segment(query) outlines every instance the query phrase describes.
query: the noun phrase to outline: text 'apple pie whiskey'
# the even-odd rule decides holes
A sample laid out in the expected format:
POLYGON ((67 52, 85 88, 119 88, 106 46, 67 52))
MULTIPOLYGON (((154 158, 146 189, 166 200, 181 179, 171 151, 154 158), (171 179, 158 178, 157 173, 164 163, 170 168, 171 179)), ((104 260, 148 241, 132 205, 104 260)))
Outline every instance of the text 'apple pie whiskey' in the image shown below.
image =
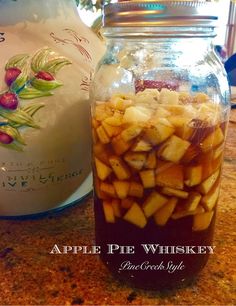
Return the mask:
POLYGON ((212 4, 194 1, 180 1, 134 2, 130 1, 106 5, 104 12, 104 32, 107 42, 107 52, 98 65, 91 89, 91 113, 93 148, 93 164, 95 199, 94 205, 96 222, 96 243, 102 247, 101 259, 115 276, 138 287, 155 289, 175 286, 190 280, 203 268, 213 250, 212 242, 220 184, 221 169, 229 110, 229 88, 223 67, 213 51, 212 40, 215 36, 214 28, 217 17, 213 15, 212 4), (127 252, 127 245, 131 247, 127 252))

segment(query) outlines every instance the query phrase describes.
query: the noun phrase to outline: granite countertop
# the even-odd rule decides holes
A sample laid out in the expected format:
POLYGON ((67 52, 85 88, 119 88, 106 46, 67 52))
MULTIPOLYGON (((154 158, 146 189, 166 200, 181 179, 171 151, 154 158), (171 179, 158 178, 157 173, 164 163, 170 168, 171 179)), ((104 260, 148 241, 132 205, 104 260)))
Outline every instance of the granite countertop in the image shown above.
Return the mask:
POLYGON ((215 254, 211 256, 207 265, 193 284, 189 287, 173 291, 160 292, 156 291, 144 291, 129 287, 117 281, 112 277, 96 255, 49 255, 50 251, 55 244, 61 245, 94 245, 94 222, 91 196, 78 205, 67 209, 56 214, 33 220, 16 221, 8 220, 0 220, 0 305, 18 304, 22 305, 33 304, 69 305, 73 304, 96 305, 187 305, 236 305, 236 233, 235 229, 236 213, 236 110, 232 111, 228 135, 225 158, 222 185, 216 227, 214 244, 216 248, 215 254))

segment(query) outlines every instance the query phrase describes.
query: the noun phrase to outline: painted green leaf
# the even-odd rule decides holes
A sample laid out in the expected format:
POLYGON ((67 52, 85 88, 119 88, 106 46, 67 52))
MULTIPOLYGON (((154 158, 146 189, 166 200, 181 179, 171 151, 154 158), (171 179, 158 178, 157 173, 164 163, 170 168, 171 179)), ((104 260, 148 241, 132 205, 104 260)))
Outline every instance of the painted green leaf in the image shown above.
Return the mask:
POLYGON ((7 125, 8 126, 4 126, 0 127, 0 131, 7 133, 9 135, 16 141, 23 145, 27 145, 26 144, 24 140, 21 135, 17 129, 11 126, 7 125))
POLYGON ((53 74, 55 74, 62 68, 66 65, 69 65, 73 63, 64 57, 60 57, 49 61, 43 68, 43 70, 53 74))
POLYGON ((54 95, 51 92, 47 91, 41 91, 35 88, 31 87, 26 87, 19 93, 19 97, 22 99, 33 99, 43 97, 50 96, 54 95))
POLYGON ((55 80, 49 81, 35 78, 31 81, 31 85, 35 88, 41 91, 45 92, 55 89, 63 85, 61 82, 55 80))
POLYGON ((23 107, 22 110, 29 114, 32 118, 36 112, 42 108, 45 107, 45 104, 39 103, 34 103, 23 107))
POLYGON ((24 87, 27 81, 29 72, 27 65, 24 65, 23 69, 22 67, 22 71, 21 73, 17 78, 12 84, 10 88, 11 91, 17 92, 24 87))
POLYGON ((25 64, 26 62, 29 57, 29 55, 27 54, 21 54, 14 56, 8 60, 8 61, 5 67, 6 70, 13 67, 16 67, 21 69, 25 64))
POLYGON ((18 111, 13 112, 2 110, 0 110, 0 116, 1 116, 9 120, 9 122, 15 124, 19 124, 23 126, 28 126, 34 128, 40 128, 34 121, 33 119, 28 113, 21 109, 16 110, 18 111))
POLYGON ((36 73, 42 70, 46 63, 49 55, 52 51, 50 48, 46 47, 45 48, 38 50, 32 58, 31 63, 31 69, 36 73))
POLYGON ((20 144, 16 142, 12 142, 11 144, 4 144, 0 143, 0 146, 5 148, 8 149, 20 152, 23 152, 23 148, 20 144))

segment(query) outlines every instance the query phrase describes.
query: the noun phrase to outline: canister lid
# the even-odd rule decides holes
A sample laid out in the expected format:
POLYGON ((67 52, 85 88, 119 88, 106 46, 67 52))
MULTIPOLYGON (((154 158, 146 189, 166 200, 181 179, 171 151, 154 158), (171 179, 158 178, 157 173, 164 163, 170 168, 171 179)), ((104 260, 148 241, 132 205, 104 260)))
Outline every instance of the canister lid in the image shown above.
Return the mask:
POLYGON ((160 0, 152 1, 134 1, 123 1, 109 4, 104 7, 103 18, 103 25, 106 27, 138 27, 136 26, 145 27, 174 27, 178 26, 207 27, 214 27, 217 19, 216 5, 210 2, 199 0, 201 1, 158 1, 160 0))

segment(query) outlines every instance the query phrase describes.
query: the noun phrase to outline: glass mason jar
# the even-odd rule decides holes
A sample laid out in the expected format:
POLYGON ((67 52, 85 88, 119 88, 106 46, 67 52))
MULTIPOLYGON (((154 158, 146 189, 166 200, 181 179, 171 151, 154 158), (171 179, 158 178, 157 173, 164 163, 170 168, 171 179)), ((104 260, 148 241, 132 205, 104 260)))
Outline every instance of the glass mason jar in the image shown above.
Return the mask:
POLYGON ((95 195, 96 243, 102 246, 101 259, 116 276, 137 286, 145 288, 157 288, 173 286, 189 281, 205 266, 210 253, 214 252, 212 244, 223 157, 224 144, 229 111, 229 90, 225 72, 212 47, 212 39, 215 35, 214 28, 216 17, 209 14, 215 10, 207 3, 193 1, 179 2, 172 1, 114 3, 105 7, 104 26, 104 34, 107 40, 107 52, 98 65, 91 88, 93 140, 93 162, 95 195))
POLYGON ((91 161, 89 153, 91 143, 87 134, 90 126, 89 121, 89 95, 88 90, 91 76, 97 63, 104 51, 104 46, 95 34, 80 21, 75 0, 16 0, 0 0, 0 21, 1 29, 0 38, 1 52, 0 73, 1 77, 0 86, 0 216, 17 216, 37 214, 64 207, 78 201, 92 190, 91 161))

